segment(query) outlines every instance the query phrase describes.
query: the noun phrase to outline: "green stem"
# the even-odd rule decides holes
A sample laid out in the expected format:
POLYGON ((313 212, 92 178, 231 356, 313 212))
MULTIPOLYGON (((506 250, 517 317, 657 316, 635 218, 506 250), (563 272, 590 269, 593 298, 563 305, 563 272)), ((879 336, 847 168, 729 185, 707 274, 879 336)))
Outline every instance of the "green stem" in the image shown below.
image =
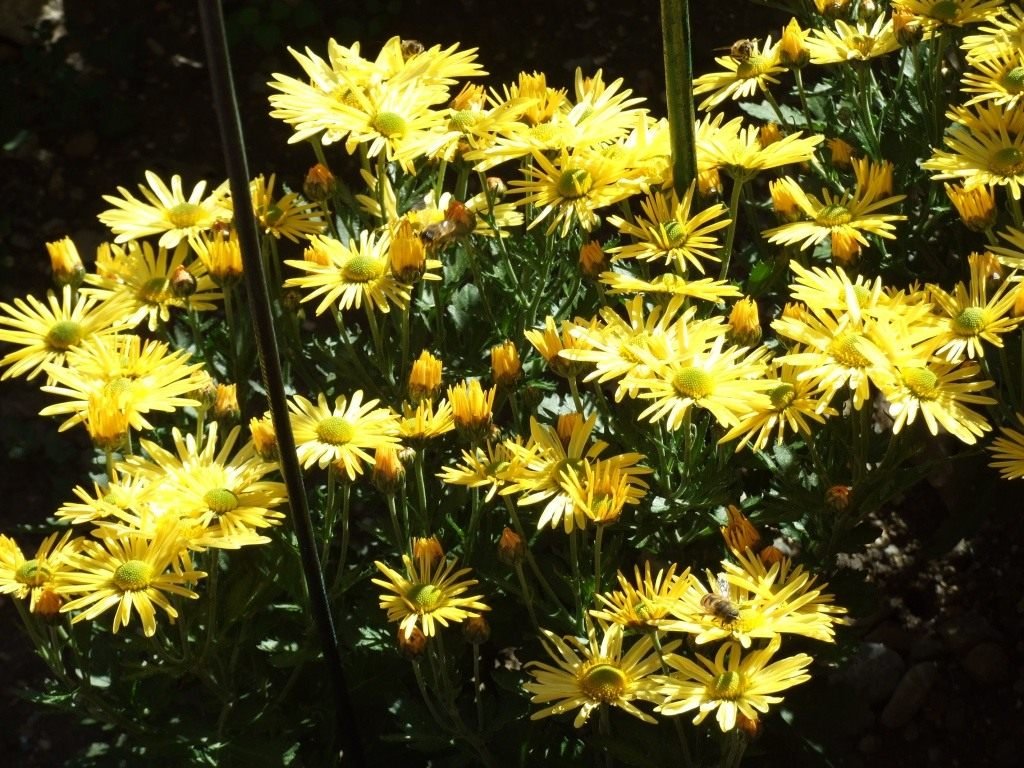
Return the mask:
POLYGON ((514 568, 528 613, 535 630, 539 632, 540 628, 533 603, 532 589, 531 591, 525 577, 521 563, 515 562, 514 568))
POLYGON ((568 382, 575 409, 579 414, 584 415, 584 410, 583 403, 579 391, 577 381, 575 375, 570 375, 568 378, 568 382))
POLYGON ((414 462, 414 471, 418 497, 421 534, 425 536, 429 535, 431 529, 430 518, 427 503, 427 499, 424 469, 424 458, 422 449, 417 449, 415 453, 414 462))
POLYGON ((606 526, 602 523, 598 523, 595 537, 594 550, 594 594, 599 594, 601 590, 602 564, 602 546, 603 532, 606 526))
POLYGON ((673 186, 679 198, 683 197, 692 180, 696 178, 696 158, 694 136, 696 116, 693 98, 693 83, 690 43, 691 35, 688 0, 660 0, 667 110, 669 123, 673 168, 673 186))
POLYGON ((535 577, 550 601, 557 610, 564 611, 564 607, 561 602, 540 570, 529 546, 529 539, 513 504, 508 496, 501 496, 509 513, 513 527, 526 546, 525 551, 525 557, 535 577))
POLYGON ((726 232, 725 242, 723 248, 719 280, 727 279, 738 222, 739 204, 743 187, 745 183, 745 179, 733 178, 733 184, 730 197, 729 210, 730 222, 726 232))
POLYGON ((577 622, 582 623, 582 593, 583 589, 579 558, 578 543, 578 528, 573 528, 569 535, 570 553, 570 561, 574 590, 575 616, 577 622))
POLYGON ((321 551, 321 563, 326 567, 332 537, 335 514, 336 500, 337 470, 330 466, 328 472, 325 505, 323 520, 321 551))
POLYGON ((396 548, 399 552, 404 551, 406 538, 402 532, 402 528, 398 519, 395 494, 387 494, 386 498, 394 536, 396 548))

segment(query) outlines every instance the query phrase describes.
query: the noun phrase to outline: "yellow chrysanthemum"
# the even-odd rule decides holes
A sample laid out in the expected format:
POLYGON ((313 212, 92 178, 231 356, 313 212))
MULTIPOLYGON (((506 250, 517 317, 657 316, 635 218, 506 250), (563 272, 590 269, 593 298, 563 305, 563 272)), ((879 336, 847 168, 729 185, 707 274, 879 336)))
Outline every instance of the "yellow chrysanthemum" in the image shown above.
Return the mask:
POLYGON ((1004 0, 893 0, 892 7, 915 15, 919 17, 925 30, 925 37, 936 34, 940 29, 950 27, 957 28, 986 21, 999 12, 1004 4, 1004 0))
POLYGON ((955 362, 967 358, 984 357, 983 341, 998 347, 1003 347, 1002 335, 1013 331, 1023 322, 1024 318, 1013 316, 1012 310, 1022 287, 1022 283, 1003 280, 989 298, 989 280, 981 254, 974 253, 968 256, 971 274, 968 286, 958 281, 952 294, 937 285, 928 284, 929 293, 939 319, 939 328, 935 337, 936 353, 948 362, 955 362))
POLYGON ((125 303, 126 324, 133 328, 145 322, 148 330, 155 331, 161 323, 167 323, 171 317, 171 309, 205 311, 212 311, 218 307, 213 302, 223 299, 223 295, 209 275, 203 261, 194 259, 186 266, 186 262, 191 252, 187 243, 179 243, 172 252, 161 246, 155 250, 149 242, 130 242, 126 248, 102 246, 97 256, 96 273, 86 275, 87 286, 80 289, 83 294, 95 296, 106 301, 116 301, 125 303), (174 289, 174 282, 181 270, 194 282, 193 288, 186 296, 174 289))
POLYGON ((836 243, 852 240, 861 246, 869 245, 865 232, 889 239, 895 238, 893 222, 905 220, 906 216, 881 212, 902 200, 905 195, 890 195, 885 191, 891 184, 892 167, 890 163, 873 163, 866 158, 852 160, 857 182, 853 191, 837 196, 823 188, 821 199, 805 193, 794 180, 787 177, 777 180, 777 184, 785 187, 789 196, 807 219, 794 221, 763 231, 769 242, 785 245, 796 244, 805 249, 827 238, 831 238, 833 252, 842 251, 846 255, 849 248, 836 243))
POLYGON ((610 446, 604 441, 590 439, 598 415, 594 413, 587 418, 562 418, 561 425, 569 427, 564 439, 556 428, 542 424, 531 417, 530 438, 525 447, 513 442, 506 443, 516 460, 516 471, 507 475, 508 485, 500 491, 502 495, 519 494, 518 505, 525 506, 546 502, 538 521, 538 528, 562 526, 566 533, 585 527, 587 520, 583 505, 577 503, 578 491, 575 495, 569 490, 573 487, 570 477, 584 472, 584 464, 594 466, 603 460, 619 468, 625 476, 624 503, 635 504, 643 497, 647 486, 640 476, 651 473, 650 469, 639 465, 645 456, 638 453, 625 453, 602 459, 601 455, 610 446))
POLYGON ((719 168, 738 181, 745 181, 751 179, 763 170, 806 161, 813 156, 814 148, 825 139, 820 135, 803 136, 802 132, 795 132, 765 146, 761 142, 759 127, 751 125, 744 126, 742 119, 736 118, 722 125, 723 116, 719 113, 700 122, 697 126, 695 141, 698 167, 702 172, 712 168, 719 168))
POLYGON ((600 275, 600 280, 612 294, 634 293, 647 294, 667 294, 671 296, 686 297, 716 304, 724 299, 738 297, 742 295, 738 287, 729 282, 712 278, 703 278, 696 280, 688 280, 677 275, 669 273, 647 280, 614 271, 606 271, 600 275))
POLYGON ((999 55, 988 60, 976 62, 973 66, 973 71, 966 71, 962 79, 962 92, 974 95, 963 106, 968 106, 989 101, 1006 109, 1012 109, 1019 104, 1024 93, 1024 53, 1019 48, 999 55))
POLYGON ((315 465, 322 469, 332 464, 352 482, 362 471, 364 463, 373 463, 373 456, 368 452, 382 445, 398 443, 399 424, 396 415, 389 409, 376 407, 379 402, 376 398, 363 403, 363 391, 356 391, 349 399, 342 395, 337 396, 333 408, 329 405, 324 394, 318 394, 316 405, 298 394, 289 400, 290 417, 299 459, 305 469, 315 465))
POLYGON ((204 438, 197 440, 194 434, 183 435, 176 427, 172 431, 175 452, 170 452, 152 441, 142 440, 140 446, 148 457, 133 456, 119 466, 127 477, 145 478, 147 482, 147 502, 161 508, 163 517, 172 516, 179 519, 187 526, 196 526, 199 531, 188 531, 188 546, 192 549, 203 549, 207 547, 230 548, 270 541, 256 531, 281 523, 284 516, 277 508, 286 502, 287 492, 283 483, 265 478, 277 470, 277 464, 267 462, 258 457, 251 442, 234 450, 242 428, 235 426, 218 445, 218 423, 210 423, 204 438))
POLYGON ((231 220, 232 214, 225 201, 228 195, 227 181, 204 197, 207 184, 204 180, 198 183, 186 198, 180 175, 172 175, 170 189, 153 171, 146 171, 145 176, 149 186, 139 185, 144 201, 134 197, 125 187, 118 187, 119 197, 105 195, 103 199, 116 207, 99 214, 99 220, 110 228, 115 235, 115 243, 121 243, 160 234, 158 245, 162 248, 174 248, 185 238, 192 238, 214 226, 217 222, 231 220))
POLYGON ((705 111, 711 109, 730 99, 738 100, 751 97, 759 90, 768 91, 768 84, 779 84, 778 80, 772 76, 787 71, 779 59, 779 44, 773 45, 770 35, 765 41, 763 48, 755 42, 750 51, 745 50, 734 55, 716 57, 715 61, 724 71, 709 73, 696 78, 693 83, 693 92, 695 96, 711 92, 698 106, 698 110, 705 111))
POLYGON ((806 46, 810 53, 810 63, 821 65, 848 62, 860 62, 884 55, 896 50, 900 47, 895 35, 891 19, 884 13, 879 13, 869 28, 867 21, 860 21, 853 25, 841 20, 835 20, 833 28, 812 29, 806 41, 806 46))
POLYGON ((1015 200, 1019 200, 1024 179, 1024 109, 1007 110, 992 101, 970 107, 956 107, 946 115, 955 122, 947 129, 944 138, 945 150, 935 149, 931 158, 921 163, 921 168, 935 172, 933 179, 958 179, 969 190, 982 185, 1005 186, 1015 200))
POLYGON ((720 646, 713 660, 697 654, 698 662, 673 654, 666 661, 677 672, 667 676, 656 676, 665 700, 655 710, 669 716, 697 710, 693 723, 698 724, 714 711, 720 729, 724 732, 733 731, 740 715, 757 722, 759 713, 767 713, 771 705, 781 703, 783 697, 772 695, 811 679, 806 671, 812 660, 809 655, 802 653, 769 663, 780 647, 780 640, 776 636, 762 649, 745 653, 739 643, 729 642, 720 646))
POLYGON ((63 397, 65 401, 45 408, 39 413, 43 416, 72 414, 60 427, 60 432, 86 420, 91 397, 101 393, 109 397, 112 406, 122 414, 132 428, 138 430, 154 429, 145 415, 153 411, 170 413, 179 408, 200 405, 194 395, 207 380, 202 363, 192 363, 188 352, 181 350, 170 351, 166 343, 155 341, 144 341, 135 335, 119 335, 108 337, 95 337, 69 353, 66 368, 50 366, 46 369, 55 384, 43 387, 44 391, 63 397))
POLYGON ((112 336, 125 326, 128 307, 122 301, 100 302, 97 298, 82 296, 76 298, 70 285, 64 285, 59 298, 53 291, 47 293, 45 304, 33 296, 13 299, 13 304, 0 303, 0 341, 17 345, 21 348, 5 355, 0 361, 0 367, 7 367, 0 379, 23 375, 29 380, 35 378, 48 366, 63 366, 69 350, 79 348, 87 339, 112 336))
MULTIPOLYGON (((659 701, 658 689, 652 674, 660 668, 659 656, 651 638, 646 635, 637 639, 623 656, 623 631, 620 625, 614 624, 606 628, 599 643, 594 626, 588 624, 588 637, 586 643, 574 637, 561 638, 544 629, 544 645, 555 665, 533 661, 526 666, 534 680, 523 685, 524 689, 533 695, 531 703, 549 705, 531 715, 533 720, 578 709, 573 727, 581 728, 594 710, 604 705, 614 706, 648 723, 656 722, 654 718, 636 707, 634 701, 659 701)), ((663 652, 671 652, 679 643, 674 641, 663 646, 663 652)))
POLYGON ((297 243, 299 239, 322 233, 326 227, 325 214, 317 204, 305 201, 295 192, 288 192, 278 198, 274 197, 275 174, 266 179, 261 173, 250 184, 251 197, 255 215, 259 226, 264 232, 278 239, 282 237, 297 243))
POLYGON ((1024 9, 1016 3, 1007 4, 996 14, 991 17, 988 24, 980 27, 977 33, 965 37, 962 44, 968 64, 974 66, 983 61, 987 61, 1019 51, 1024 45, 1024 9))
POLYGON ((605 622, 622 625, 626 629, 648 630, 657 628, 670 614, 671 607, 680 598, 688 586, 689 568, 676 574, 677 564, 673 563, 666 569, 661 569, 653 576, 650 562, 646 560, 642 574, 638 566, 634 567, 634 577, 632 581, 620 571, 617 578, 620 589, 607 593, 599 593, 595 597, 604 606, 590 611, 590 615, 605 622))
POLYGON ((70 564, 75 570, 67 574, 57 589, 58 594, 76 596, 61 608, 61 613, 77 612, 71 623, 94 619, 111 608, 115 609, 113 628, 114 633, 129 623, 133 612, 137 612, 143 625, 144 634, 149 637, 156 633, 156 607, 162 608, 173 623, 179 614, 169 599, 169 594, 196 600, 199 596, 189 587, 205 576, 205 572, 175 569, 186 541, 175 523, 160 527, 155 537, 148 538, 138 534, 86 542, 83 551, 72 558, 70 564))
POLYGON ((742 417, 737 425, 730 430, 720 439, 718 443, 726 443, 739 438, 735 448, 737 452, 746 446, 755 451, 764 451, 775 432, 774 444, 781 445, 787 432, 810 437, 812 430, 810 420, 823 425, 825 418, 836 414, 835 409, 824 405, 813 381, 799 378, 800 369, 794 366, 784 364, 775 366, 777 370, 771 379, 773 386, 750 401, 751 411, 742 417))
MULTIPOLYGON (((992 456, 991 466, 998 469, 1002 477, 1006 479, 1016 479, 1024 477, 1024 433, 1008 426, 1001 426, 1000 435, 987 447, 992 456)), ((1024 427, 1024 414, 1017 413, 1016 418, 1019 425, 1024 427)))
POLYGON ((386 231, 378 237, 364 230, 360 232, 358 242, 354 239, 345 244, 328 236, 313 236, 305 260, 285 260, 286 264, 307 273, 303 276, 288 278, 284 287, 296 287, 304 290, 303 303, 322 298, 316 309, 317 316, 332 308, 343 310, 362 307, 365 301, 368 310, 376 309, 384 313, 389 312, 392 304, 400 308, 405 306, 409 299, 409 287, 398 280, 391 270, 389 258, 390 237, 386 231))
POLYGON ((83 539, 71 538, 72 530, 66 530, 63 535, 54 533, 42 540, 33 558, 26 558, 14 540, 0 533, 0 594, 8 594, 19 600, 29 599, 29 611, 33 613, 42 612, 49 614, 57 612, 50 609, 53 602, 52 598, 62 579, 69 569, 69 558, 83 546, 83 539))
POLYGON ((695 184, 691 184, 681 202, 673 190, 668 193, 654 192, 641 202, 642 215, 629 222, 618 215, 609 216, 608 223, 618 228, 622 235, 634 238, 635 242, 608 249, 614 261, 633 258, 644 261, 662 260, 680 274, 685 274, 690 264, 703 274, 704 268, 700 259, 719 260, 716 253, 721 243, 712 233, 728 226, 727 208, 719 203, 691 214, 695 184))
POLYGON ((456 569, 456 560, 444 557, 438 558, 432 557, 422 548, 416 559, 407 554, 403 555, 404 575, 376 560, 375 565, 387 579, 373 578, 372 582, 385 589, 380 598, 380 607, 386 610, 388 621, 399 622, 399 631, 408 640, 418 624, 425 636, 432 637, 437 631, 435 623, 447 627, 449 622, 458 623, 490 609, 478 595, 464 595, 470 588, 478 583, 475 579, 464 578, 471 572, 469 568, 456 569))
POLYGON ((532 228, 547 219, 547 235, 557 231, 564 238, 575 224, 587 231, 596 228, 600 221, 596 211, 609 206, 639 192, 647 180, 640 177, 610 153, 598 150, 571 152, 564 150, 552 160, 540 152, 533 153, 533 163, 525 168, 530 179, 510 181, 511 191, 523 195, 518 201, 519 206, 534 206, 538 212, 528 226, 532 228))

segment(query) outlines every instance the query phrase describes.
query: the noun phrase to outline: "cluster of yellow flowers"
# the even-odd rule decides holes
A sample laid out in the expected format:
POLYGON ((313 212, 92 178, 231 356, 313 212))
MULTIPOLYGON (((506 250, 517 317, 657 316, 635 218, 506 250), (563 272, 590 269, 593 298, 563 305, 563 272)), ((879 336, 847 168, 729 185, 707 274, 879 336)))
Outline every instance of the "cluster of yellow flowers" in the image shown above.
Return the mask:
MULTIPOLYGON (((405 643, 433 637, 448 623, 478 622, 489 608, 467 568, 445 555, 434 535, 447 525, 435 503, 471 488, 469 525, 457 530, 468 562, 484 505, 502 504, 509 518, 498 552, 515 567, 525 602, 530 603, 522 559, 548 592, 529 542, 560 527, 569 539, 578 587, 577 536, 592 528, 597 608, 577 613, 587 641, 543 631, 554 664, 530 664, 535 718, 577 709, 576 726, 606 703, 651 721, 633 701, 648 701, 663 716, 695 711, 698 723, 714 710, 722 731, 755 724, 780 692, 807 679, 810 655, 773 660, 786 633, 831 641, 841 612, 809 572, 763 542, 744 515, 731 507, 722 573, 695 574, 674 564, 618 576, 619 590, 600 592, 603 532, 666 480, 618 434, 625 412, 689 442, 695 419, 712 426, 718 444, 762 451, 793 436, 808 442, 829 419, 877 411, 895 436, 920 417, 930 431, 974 444, 994 428, 986 355, 1024 322, 1024 289, 1013 270, 1024 264, 1024 228, 995 232, 997 191, 1007 192, 1019 228, 1024 142, 1020 48, 1024 11, 996 0, 945 2, 898 0, 868 19, 844 20, 848 2, 815 0, 821 24, 808 32, 791 22, 777 42, 744 41, 718 60, 724 70, 697 79, 702 111, 759 93, 769 100, 782 74, 882 57, 953 26, 987 24, 965 40, 968 104, 951 109, 944 144, 921 167, 962 184, 945 188, 967 227, 989 235, 990 248, 968 256, 969 278, 948 289, 933 283, 898 287, 855 273, 859 259, 898 233, 905 194, 894 191, 893 166, 870 135, 858 151, 844 140, 708 113, 693 125, 698 176, 680 193, 673 184, 668 122, 652 117, 621 81, 576 73, 571 95, 533 72, 498 90, 468 83, 453 95, 458 80, 484 74, 474 52, 390 39, 374 59, 330 40, 326 57, 293 51, 307 78, 274 75, 271 114, 293 126, 292 142, 312 140, 319 158, 299 192, 274 195, 275 178, 253 180, 250 188, 284 332, 299 349, 323 314, 334 320, 330 362, 297 360, 323 381, 290 395, 290 422, 302 467, 328 471, 327 507, 339 482, 345 502, 365 474, 387 502, 400 570, 376 561, 381 606, 405 643), (756 302, 729 280, 742 194, 763 173, 777 223, 754 231, 792 257, 788 299, 763 331, 756 302), (494 272, 516 287, 513 321, 492 330, 490 387, 457 339, 442 340, 446 317, 438 287, 464 282, 493 321, 479 256, 503 262, 494 272), (580 254, 574 288, 525 271, 515 238, 543 249, 543 270, 551 270, 557 247, 580 254), (538 379, 542 362, 570 391, 521 418, 516 390, 528 367, 538 379), (324 151, 335 143, 359 157, 366 194, 354 194, 330 171, 324 151), (439 499, 428 500, 424 455, 453 435, 461 442, 435 466, 439 499), (713 656, 682 654, 673 632, 720 644, 713 656), (419 322, 431 340, 413 361, 409 325, 419 322), (807 170, 823 166, 831 165, 820 193, 808 191, 807 170), (444 359, 459 359, 457 380, 442 392, 444 359), (302 258, 281 257, 279 240, 302 245, 302 258), (532 535, 521 524, 519 511, 539 508, 532 535), (522 430, 495 422, 506 404, 522 430), (724 176, 732 180, 730 205, 720 203, 724 176), (810 248, 833 266, 807 266, 810 248), (578 316, 584 285, 596 301, 578 316), (406 468, 412 468, 416 493, 405 493, 406 468), (315 317, 299 323, 308 302, 315 317)), ((65 417, 60 430, 82 423, 107 459, 107 478, 56 511, 61 523, 93 526, 88 536, 52 534, 29 559, 12 539, 0 535, 0 591, 29 601, 29 612, 88 621, 113 608, 115 632, 137 611, 147 637, 157 632, 156 609, 178 616, 169 596, 197 598, 196 554, 265 543, 287 500, 276 472, 276 440, 268 417, 252 418, 244 445, 237 425, 250 372, 238 360, 247 330, 235 304, 242 265, 227 186, 185 188, 148 171, 140 199, 122 187, 99 218, 113 234, 88 273, 70 239, 49 246, 59 291, 0 304, 0 340, 17 347, 0 360, 4 376, 45 377, 44 391, 62 398, 41 413, 65 417), (212 312, 222 307, 229 325, 226 346, 209 359, 197 359, 212 312), (192 422, 194 429, 168 428, 173 451, 159 443, 157 413, 192 422)), ((989 447, 1004 477, 1024 477, 1024 433, 1007 428, 989 447)), ((329 554, 333 510, 328 509, 322 551, 329 554)))

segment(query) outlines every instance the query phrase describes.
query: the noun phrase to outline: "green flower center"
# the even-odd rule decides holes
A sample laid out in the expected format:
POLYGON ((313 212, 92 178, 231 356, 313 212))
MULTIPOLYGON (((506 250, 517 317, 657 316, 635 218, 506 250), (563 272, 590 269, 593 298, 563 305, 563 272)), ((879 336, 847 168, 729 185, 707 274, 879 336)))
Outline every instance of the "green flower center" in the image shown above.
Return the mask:
POLYGON ((478 121, 478 113, 471 110, 460 110, 455 112, 450 116, 449 123, 449 129, 465 133, 478 121))
POLYGON ((776 387, 769 392, 769 397, 774 409, 778 411, 782 411, 791 405, 796 395, 795 388, 787 382, 776 387))
POLYGON ((115 400, 119 399, 122 395, 129 396, 132 394, 133 384, 133 379, 124 376, 120 376, 105 383, 103 387, 103 394, 107 397, 115 400))
POLYGON ((153 569, 148 563, 138 560, 129 560, 117 568, 113 575, 113 582, 121 591, 137 591, 149 587, 153 574, 153 569))
POLYGON ((268 206, 265 212, 263 218, 265 224, 269 226, 274 226, 281 222, 284 216, 284 210, 275 204, 268 206))
POLYGON ((407 122, 402 116, 396 113, 384 111, 377 114, 371 122, 371 127, 384 137, 389 138, 404 135, 407 129, 407 122))
POLYGON ((850 45, 865 57, 868 57, 875 45, 875 39, 869 35, 863 34, 855 34, 850 39, 850 45))
POLYGON ((816 218, 816 223, 821 226, 826 227, 835 227, 847 224, 852 220, 852 216, 849 210, 844 206, 836 204, 832 204, 822 208, 816 218))
POLYGON ((170 296, 170 283, 168 279, 164 277, 153 277, 142 284, 138 291, 138 298, 145 303, 154 304, 161 304, 167 301, 170 296))
POLYGON ((46 342, 51 349, 63 351, 79 343, 82 338, 82 327, 79 323, 69 320, 64 320, 56 323, 50 328, 46 335, 46 342))
POLYGON ((603 703, 617 701, 627 689, 627 678, 619 666, 607 663, 600 663, 582 672, 578 683, 583 692, 592 699, 603 703))
POLYGON ((961 335, 970 336, 974 336, 978 334, 984 326, 984 310, 980 307, 971 306, 963 309, 953 320, 954 329, 961 335))
POLYGON ((316 431, 317 436, 320 441, 332 445, 343 445, 348 443, 353 439, 355 430, 352 424, 348 421, 340 417, 331 416, 323 419, 317 424, 316 431))
POLYGON ((950 22, 956 19, 960 15, 961 9, 959 0, 942 0, 934 4, 928 11, 928 15, 932 18, 944 22, 950 22))
POLYGON ((860 350, 860 345, 863 339, 861 335, 853 332, 844 334, 832 341, 829 347, 829 353, 836 360, 848 368, 865 368, 870 365, 870 361, 860 350))
POLYGON ((743 678, 741 673, 737 671, 726 671, 715 677, 711 684, 711 697, 717 699, 734 700, 738 698, 742 695, 743 687, 743 678))
POLYGON ((935 397, 938 378, 935 373, 924 367, 912 367, 902 371, 902 375, 904 383, 917 398, 924 400, 929 400, 935 397))
POLYGON ((15 572, 15 580, 30 587, 36 587, 41 586, 51 580, 53 576, 53 571, 45 560, 30 559, 25 561, 15 572))
POLYGON ((342 269, 342 274, 347 281, 361 283, 371 281, 383 275, 384 267, 380 260, 370 256, 357 255, 351 258, 345 263, 342 269))
POLYGON ((738 63, 736 73, 738 79, 749 79, 756 78, 765 73, 770 68, 770 63, 764 56, 758 55, 753 55, 745 60, 738 63))
POLYGON ((1016 66, 1004 74, 1000 80, 1000 84, 1010 93, 1020 93, 1024 88, 1024 66, 1016 66))
POLYGON ((664 224, 664 229, 670 245, 673 248, 683 247, 688 239, 686 229, 678 220, 673 219, 664 224))
POLYGON ((581 169, 570 169, 562 172, 556 183, 556 191, 560 197, 568 199, 576 199, 584 197, 590 190, 593 185, 593 181, 588 171, 581 169))
POLYGON ((859 305, 863 307, 869 303, 871 299, 871 292, 864 284, 858 284, 853 286, 853 293, 859 305))
POLYGON ((168 209, 166 214, 169 222, 176 228, 182 229, 196 226, 200 221, 203 215, 203 211, 202 207, 196 204, 187 202, 182 202, 168 209))
POLYGON ((1019 147, 1013 146, 1003 148, 999 150, 991 157, 989 165, 989 170, 993 173, 1004 176, 1014 176, 1024 173, 1024 151, 1019 147))
POLYGON ((414 585, 408 590, 407 599, 414 604, 418 612, 423 613, 427 613, 437 608, 443 597, 443 590, 434 584, 427 583, 414 585))
POLYGON ((696 400, 708 396, 713 391, 713 380, 710 374, 699 368, 691 366, 682 369, 676 373, 672 380, 672 386, 679 395, 696 400))
POLYGON ((220 515, 229 512, 237 508, 239 504, 238 498, 230 489, 223 488, 209 490, 203 497, 204 502, 213 513, 220 515))

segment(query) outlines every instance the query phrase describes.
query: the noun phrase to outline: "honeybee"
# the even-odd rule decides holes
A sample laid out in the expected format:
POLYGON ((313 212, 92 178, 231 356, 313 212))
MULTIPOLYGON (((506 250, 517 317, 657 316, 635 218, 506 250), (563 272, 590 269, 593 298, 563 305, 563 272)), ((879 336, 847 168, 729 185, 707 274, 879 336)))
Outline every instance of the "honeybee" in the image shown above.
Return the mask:
POLYGON ((740 614, 738 609, 731 600, 729 584, 723 573, 717 576, 717 592, 709 592, 701 598, 700 605, 708 615, 712 616, 724 624, 730 624, 739 619, 740 614))
POLYGON ((758 39, 738 39, 731 46, 714 49, 717 50, 728 50, 731 58, 738 63, 744 63, 758 53, 758 39))
POLYGON ((456 223, 449 219, 445 219, 427 226, 420 233, 420 237, 428 251, 432 254, 434 254, 442 250, 456 238, 458 228, 456 223))

